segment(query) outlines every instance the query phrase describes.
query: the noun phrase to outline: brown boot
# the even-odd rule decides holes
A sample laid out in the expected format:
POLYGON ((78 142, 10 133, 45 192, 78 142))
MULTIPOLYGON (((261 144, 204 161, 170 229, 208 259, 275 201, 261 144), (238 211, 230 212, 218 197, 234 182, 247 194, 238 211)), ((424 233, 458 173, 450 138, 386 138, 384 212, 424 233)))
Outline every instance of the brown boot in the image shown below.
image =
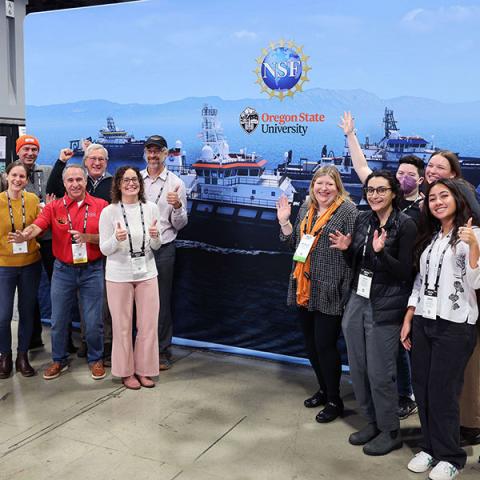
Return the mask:
POLYGON ((12 353, 0 353, 0 379, 5 379, 9 377, 12 371, 13 367, 12 357, 12 353))
POLYGON ((28 354, 27 352, 18 352, 15 364, 16 371, 21 373, 24 377, 30 377, 35 375, 35 371, 29 363, 28 354))

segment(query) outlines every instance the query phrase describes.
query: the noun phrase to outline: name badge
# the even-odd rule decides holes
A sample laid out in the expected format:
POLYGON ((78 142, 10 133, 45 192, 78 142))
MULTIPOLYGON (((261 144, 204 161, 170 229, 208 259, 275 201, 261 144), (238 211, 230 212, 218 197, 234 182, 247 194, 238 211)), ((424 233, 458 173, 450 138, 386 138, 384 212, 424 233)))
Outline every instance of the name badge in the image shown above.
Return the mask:
POLYGON ((147 273, 147 268, 146 259, 145 255, 139 252, 135 253, 131 256, 132 269, 134 278, 135 277, 140 277, 147 273))
POLYGON ((436 319, 437 313, 437 300, 438 300, 436 291, 431 289, 426 289, 425 292, 423 306, 423 317, 429 319, 436 319))
POLYGON ((296 250, 294 255, 293 260, 304 264, 306 260, 314 242, 315 238, 313 235, 305 234, 302 238, 296 250))
POLYGON ((371 284, 372 284, 373 272, 367 269, 361 268, 358 280, 357 293, 358 295, 368 299, 370 298, 371 284))
POLYGON ((28 253, 28 244, 25 240, 25 242, 17 243, 13 243, 13 254, 21 254, 28 253))
POLYGON ((72 249, 73 263, 76 264, 87 263, 88 261, 87 254, 86 243, 75 243, 73 244, 72 245, 72 249))

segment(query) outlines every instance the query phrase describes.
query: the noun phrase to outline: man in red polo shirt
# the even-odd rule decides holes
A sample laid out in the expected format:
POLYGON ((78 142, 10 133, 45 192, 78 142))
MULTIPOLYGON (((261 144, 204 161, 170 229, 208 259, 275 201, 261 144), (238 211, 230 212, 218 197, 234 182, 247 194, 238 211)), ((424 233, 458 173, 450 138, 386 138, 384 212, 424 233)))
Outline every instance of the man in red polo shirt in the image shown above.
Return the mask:
POLYGON ((47 204, 34 223, 22 231, 10 236, 14 242, 21 242, 35 237, 48 228, 52 230, 52 248, 55 258, 54 269, 51 286, 52 315, 51 320, 52 356, 53 362, 45 371, 43 377, 48 380, 56 378, 64 371, 68 369, 68 353, 67 349, 68 329, 72 304, 79 293, 81 306, 86 328, 86 340, 88 348, 88 361, 93 379, 105 378, 105 370, 103 364, 103 322, 102 317, 104 281, 104 274, 102 256, 98 244, 98 224, 101 212, 108 204, 105 200, 93 197, 86 192, 87 180, 87 173, 81 165, 67 165, 63 172, 63 180, 66 193, 64 197, 47 204))

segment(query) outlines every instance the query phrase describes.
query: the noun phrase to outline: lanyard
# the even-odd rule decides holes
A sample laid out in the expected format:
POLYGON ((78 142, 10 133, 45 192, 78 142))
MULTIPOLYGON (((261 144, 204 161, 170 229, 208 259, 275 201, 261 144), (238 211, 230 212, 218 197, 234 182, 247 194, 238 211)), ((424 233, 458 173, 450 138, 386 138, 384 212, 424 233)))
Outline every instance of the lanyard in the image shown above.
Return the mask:
MULTIPOLYGON (((307 227, 309 222, 308 213, 307 214, 305 220, 304 228, 303 233, 305 236, 307 233, 307 227)), ((323 227, 319 227, 321 228, 315 232, 309 232, 310 235, 316 236, 323 230, 324 226, 323 227)), ((318 218, 318 216, 316 219, 314 215, 314 217, 312 220, 312 224, 310 228, 313 229, 315 225, 315 223, 318 218)))
POLYGON ((369 237, 371 230, 371 224, 369 224, 365 238, 362 250, 362 257, 361 264, 363 265, 366 253, 366 250, 369 237))
POLYGON ((43 200, 42 183, 43 175, 43 171, 41 170, 33 170, 32 175, 32 184, 35 188, 35 175, 38 181, 38 196, 41 202, 43 200))
POLYGON ((403 213, 407 212, 408 211, 412 208, 418 204, 419 204, 422 199, 423 198, 419 195, 412 203, 400 211, 403 213))
MULTIPOLYGON (((169 172, 167 170, 167 174, 159 193, 158 194, 154 203, 156 203, 157 204, 163 192, 163 191, 168 179, 169 172)), ((159 178, 161 179, 160 176, 159 178)))
MULTIPOLYGON (((63 201, 64 205, 67 212, 67 217, 69 225, 69 230, 74 230, 71 218, 69 212, 66 202, 65 198, 64 196, 63 201)), ((86 231, 88 215, 88 210, 89 206, 87 203, 86 207, 83 224, 83 232, 85 235, 86 231)), ((72 243, 76 243, 73 238, 73 235, 72 238, 72 243)))
MULTIPOLYGON (((127 231, 129 241, 130 249, 130 253, 131 257, 139 256, 134 253, 133 248, 133 244, 129 226, 124 206, 122 202, 120 202, 121 207, 123 216, 127 231)), ((139 203, 141 218, 143 233, 143 237, 140 255, 143 256, 145 255, 145 250, 146 232, 144 220, 144 215, 142 205, 140 201, 139 203)))
POLYGON ((99 184, 103 179, 105 175, 104 173, 101 177, 96 180, 95 180, 89 175, 88 179, 89 177, 92 186, 90 191, 88 192, 91 193, 95 193, 96 189, 99 184))
MULTIPOLYGON (((15 233, 16 229, 15 230, 13 211, 11 201, 7 190, 6 195, 7 193, 7 198, 10 217, 11 222, 12 232, 15 233)), ((22 219, 23 229, 25 229, 26 225, 26 219, 25 206, 24 193, 22 190, 21 195, 21 199, 22 219)))
MULTIPOLYGON (((448 242, 441 254, 438 265, 436 279, 434 287, 434 291, 438 293, 439 281, 444 257, 446 252, 450 246, 450 243, 448 242)), ((426 291, 429 285, 428 280, 430 265, 430 257, 432 252, 433 246, 438 238, 439 234, 437 233, 432 242, 429 249, 426 260, 425 288, 426 291)), ((452 234, 448 233, 447 238, 452 234)))

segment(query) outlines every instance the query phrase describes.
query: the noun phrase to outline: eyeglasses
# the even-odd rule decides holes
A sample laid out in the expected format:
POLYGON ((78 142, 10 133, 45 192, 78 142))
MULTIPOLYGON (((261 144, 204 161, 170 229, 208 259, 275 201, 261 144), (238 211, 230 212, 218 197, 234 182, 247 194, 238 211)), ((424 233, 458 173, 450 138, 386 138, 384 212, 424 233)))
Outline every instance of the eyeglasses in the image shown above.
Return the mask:
POLYGON ((123 177, 122 182, 124 185, 128 185, 130 183, 134 184, 138 184, 139 182, 138 178, 134 177, 132 178, 124 178, 123 177))
POLYGON ((389 187, 381 186, 376 188, 370 187, 364 187, 363 190, 367 196, 372 196, 376 193, 380 196, 385 196, 388 190, 393 190, 389 187))
POLYGON ((96 161, 100 162, 104 162, 107 160, 103 157, 90 156, 88 157, 87 158, 87 159, 95 162, 96 161))

